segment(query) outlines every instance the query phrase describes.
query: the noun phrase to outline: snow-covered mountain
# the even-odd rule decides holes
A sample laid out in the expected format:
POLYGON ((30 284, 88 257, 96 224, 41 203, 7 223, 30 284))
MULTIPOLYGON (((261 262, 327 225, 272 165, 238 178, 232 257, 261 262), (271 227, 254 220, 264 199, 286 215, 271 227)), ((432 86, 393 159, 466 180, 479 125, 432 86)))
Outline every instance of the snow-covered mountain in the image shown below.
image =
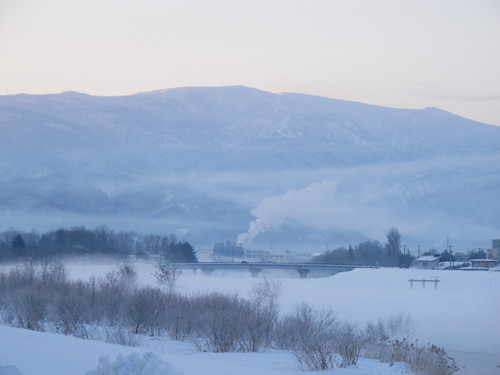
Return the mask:
POLYGON ((457 247, 486 247, 492 237, 500 237, 500 127, 478 123, 435 108, 417 110, 395 109, 298 94, 275 94, 244 87, 215 88, 182 88, 118 97, 100 97, 70 92, 54 95, 17 95, 0 97, 0 224, 4 227, 53 227, 62 223, 93 225, 104 224, 131 229, 180 233, 196 244, 210 246, 215 241, 240 238, 257 246, 291 247, 290 238, 304 250, 316 251, 330 245, 355 243, 366 238, 383 239, 383 232, 395 224, 408 243, 439 247, 449 237, 457 247))

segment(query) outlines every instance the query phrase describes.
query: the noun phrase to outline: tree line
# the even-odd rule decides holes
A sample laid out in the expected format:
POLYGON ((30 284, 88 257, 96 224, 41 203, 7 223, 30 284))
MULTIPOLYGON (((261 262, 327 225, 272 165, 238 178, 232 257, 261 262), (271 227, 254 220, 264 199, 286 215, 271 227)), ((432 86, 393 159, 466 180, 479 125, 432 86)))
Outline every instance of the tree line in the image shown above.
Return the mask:
MULTIPOLYGON (((349 265, 353 264, 360 265, 393 267, 408 268, 416 258, 410 254, 403 244, 402 246, 401 235, 396 227, 391 227, 386 235, 387 242, 383 244, 377 241, 366 241, 355 246, 343 247, 328 251, 313 258, 313 262, 320 263, 343 264, 349 265)), ((466 261, 472 259, 482 259, 486 258, 485 252, 480 249, 470 251, 466 253, 457 252, 453 253, 450 249, 440 252, 435 249, 428 250, 422 253, 423 257, 430 255, 438 257, 440 262, 447 262, 445 261, 457 262, 466 261)))
POLYGON ((99 226, 92 230, 82 227, 62 228, 41 233, 35 231, 27 232, 12 230, 5 231, 0 233, 0 261, 21 259, 25 258, 46 259, 66 255, 94 255, 98 254, 121 257, 132 255, 137 255, 146 257, 151 254, 160 256, 170 262, 197 262, 196 253, 192 245, 185 241, 180 241, 173 235, 168 236, 151 234, 145 235, 140 235, 134 232, 115 232, 105 226, 99 226))
POLYGON ((386 235, 387 241, 384 245, 377 241, 367 241, 354 246, 349 246, 348 248, 342 247, 324 253, 313 258, 313 262, 320 263, 347 264, 346 265, 354 264, 358 265, 379 266, 408 268, 415 258, 409 254, 404 247, 402 248, 401 235, 396 227, 391 227, 386 235))

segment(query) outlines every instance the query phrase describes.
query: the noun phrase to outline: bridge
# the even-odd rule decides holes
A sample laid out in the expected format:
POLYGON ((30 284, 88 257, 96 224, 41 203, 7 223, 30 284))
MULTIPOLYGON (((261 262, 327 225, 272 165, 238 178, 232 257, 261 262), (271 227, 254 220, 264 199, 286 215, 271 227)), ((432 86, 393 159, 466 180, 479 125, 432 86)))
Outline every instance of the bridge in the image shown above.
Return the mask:
POLYGON ((172 263, 171 265, 179 269, 190 269, 194 271, 201 270, 203 273, 210 274, 215 270, 247 270, 251 273, 252 277, 257 277, 262 270, 296 270, 301 278, 305 278, 309 275, 310 271, 325 271, 332 275, 342 272, 350 271, 356 268, 377 268, 372 266, 350 265, 327 264, 311 263, 285 263, 263 262, 242 262, 238 263, 228 262, 200 262, 196 263, 172 263))

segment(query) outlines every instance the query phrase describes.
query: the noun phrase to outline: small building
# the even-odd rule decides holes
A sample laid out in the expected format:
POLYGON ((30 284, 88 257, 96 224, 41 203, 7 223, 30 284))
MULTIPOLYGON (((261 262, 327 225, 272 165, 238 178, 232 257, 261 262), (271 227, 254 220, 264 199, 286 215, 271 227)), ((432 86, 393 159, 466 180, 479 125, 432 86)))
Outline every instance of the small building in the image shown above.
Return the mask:
POLYGON ((251 262, 289 262, 291 253, 287 250, 279 250, 275 249, 269 250, 256 250, 247 249, 245 252, 245 260, 251 262))
POLYGON ((473 269, 488 269, 496 267, 497 263, 497 261, 493 259, 471 259, 470 261, 472 270, 473 269))
POLYGON ((438 269, 439 265, 439 260, 440 258, 436 256, 422 256, 416 260, 416 268, 423 269, 438 269))
POLYGON ((444 270, 456 270, 461 269, 464 267, 468 267, 470 266, 470 262, 460 261, 461 262, 453 261, 445 261, 443 262, 439 262, 439 269, 444 270))
POLYGON ((492 247, 495 249, 500 249, 500 239, 493 239, 492 242, 492 247))
POLYGON ((142 251, 140 251, 133 255, 135 255, 135 260, 147 261, 149 258, 149 253, 142 251))
POLYGON ((148 262, 152 263, 153 264, 160 264, 162 259, 162 256, 158 254, 149 254, 148 257, 148 262))
POLYGON ((500 241, 499 239, 495 239, 493 240, 492 241, 492 248, 490 249, 485 249, 486 259, 491 259, 495 260, 500 261, 500 241))
POLYGON ((484 249, 484 251, 486 255, 486 259, 495 260, 499 260, 500 258, 500 249, 496 248, 492 248, 494 249, 484 249))

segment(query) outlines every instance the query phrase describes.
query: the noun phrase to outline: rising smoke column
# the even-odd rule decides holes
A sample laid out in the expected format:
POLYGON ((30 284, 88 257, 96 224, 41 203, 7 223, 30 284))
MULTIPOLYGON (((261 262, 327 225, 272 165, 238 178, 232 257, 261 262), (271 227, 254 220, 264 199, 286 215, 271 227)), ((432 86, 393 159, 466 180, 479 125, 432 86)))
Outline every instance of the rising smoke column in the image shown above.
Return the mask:
POLYGON ((367 195, 361 191, 352 191, 352 189, 345 193, 340 192, 337 180, 329 180, 331 181, 315 182, 304 188, 295 190, 289 190, 281 196, 274 196, 267 198, 251 212, 256 219, 249 224, 248 232, 239 235, 237 239, 238 243, 249 245, 258 234, 271 230, 277 229, 283 224, 289 221, 297 222, 305 226, 321 229, 334 228, 346 230, 354 230, 371 237, 383 237, 384 232, 394 221, 384 202, 377 197, 371 193, 367 195))

